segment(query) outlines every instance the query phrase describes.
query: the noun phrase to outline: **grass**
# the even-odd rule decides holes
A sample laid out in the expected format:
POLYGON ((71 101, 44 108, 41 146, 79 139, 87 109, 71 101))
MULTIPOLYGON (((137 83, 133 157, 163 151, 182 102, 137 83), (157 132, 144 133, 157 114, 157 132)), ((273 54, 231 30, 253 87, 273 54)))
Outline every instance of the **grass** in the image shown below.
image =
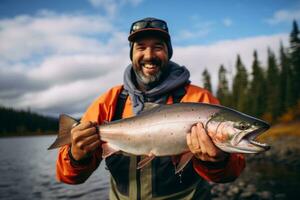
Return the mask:
POLYGON ((295 121, 287 123, 282 123, 271 126, 271 128, 267 131, 261 135, 259 136, 258 140, 263 141, 270 139, 279 139, 283 137, 289 136, 293 136, 300 137, 300 120, 296 120, 298 121, 295 121))

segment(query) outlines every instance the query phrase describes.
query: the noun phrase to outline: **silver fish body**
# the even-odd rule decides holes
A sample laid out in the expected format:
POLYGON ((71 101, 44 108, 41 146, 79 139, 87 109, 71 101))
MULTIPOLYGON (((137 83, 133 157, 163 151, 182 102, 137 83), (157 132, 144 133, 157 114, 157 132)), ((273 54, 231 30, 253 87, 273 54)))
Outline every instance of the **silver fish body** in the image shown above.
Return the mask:
POLYGON ((224 151, 228 152, 251 153, 257 153, 267 150, 270 146, 263 144, 256 143, 253 139, 270 127, 266 122, 222 106, 200 103, 179 103, 181 104, 163 105, 158 105, 148 111, 144 112, 138 116, 111 122, 100 126, 99 129, 101 139, 109 144, 112 148, 136 155, 147 155, 154 154, 155 156, 176 155, 188 151, 186 140, 186 135, 194 124, 201 122, 211 137, 215 145, 224 151))
MULTIPOLYGON (((266 144, 262 144, 255 141, 256 137, 271 127, 266 122, 229 108, 223 106, 201 103, 183 103, 168 105, 163 105, 148 103, 145 106, 145 111, 136 116, 115 121, 102 124, 98 127, 101 141, 103 141, 102 148, 103 152, 101 157, 105 158, 117 152, 122 152, 135 155, 144 155, 147 157, 138 164, 138 168, 141 168, 151 161, 154 157, 159 156, 177 155, 182 154, 181 159, 176 167, 176 173, 183 169, 193 156, 189 150, 186 140, 186 134, 190 132, 192 126, 200 122, 203 126, 215 145, 223 151, 231 153, 259 153, 267 150, 271 147, 266 144)), ((48 149, 56 148, 71 143, 70 132, 74 124, 79 122, 66 115, 61 115, 59 122, 59 133, 57 139, 48 149)))

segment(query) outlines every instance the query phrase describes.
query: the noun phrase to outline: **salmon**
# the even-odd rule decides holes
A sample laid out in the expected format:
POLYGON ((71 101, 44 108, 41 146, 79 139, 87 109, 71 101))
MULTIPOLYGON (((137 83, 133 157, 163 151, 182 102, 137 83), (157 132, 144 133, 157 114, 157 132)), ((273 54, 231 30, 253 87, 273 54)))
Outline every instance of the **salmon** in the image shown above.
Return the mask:
MULTIPOLYGON (((193 155, 189 150, 186 140, 186 134, 190 132, 192 126, 200 122, 212 140, 215 145, 223 151, 230 153, 259 153, 267 150, 271 147, 266 144, 260 143, 255 140, 258 136, 270 128, 270 125, 264 121, 224 106, 201 103, 182 103, 167 105, 163 104, 146 103, 144 111, 139 115, 102 124, 98 126, 100 136, 103 150, 102 157, 105 158, 115 153, 120 152, 135 155, 142 155, 147 156, 138 164, 138 168, 142 168, 157 156, 169 156, 182 155, 180 160, 176 168, 176 173, 182 170, 192 157, 193 155)), ((69 116, 62 114, 59 120, 59 133, 57 139, 48 149, 57 148, 71 143, 70 132, 74 124, 79 123, 69 116)))

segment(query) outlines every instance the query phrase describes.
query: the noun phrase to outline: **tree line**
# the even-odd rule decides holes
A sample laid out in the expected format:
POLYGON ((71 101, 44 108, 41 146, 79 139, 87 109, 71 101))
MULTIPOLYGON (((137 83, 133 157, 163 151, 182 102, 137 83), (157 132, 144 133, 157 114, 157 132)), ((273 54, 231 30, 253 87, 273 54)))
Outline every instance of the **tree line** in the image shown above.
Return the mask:
MULTIPOLYGON (((267 58, 267 66, 262 66, 259 60, 257 51, 254 49, 253 56, 252 69, 251 73, 248 72, 239 54, 237 57, 235 67, 236 74, 235 72, 231 87, 228 82, 227 75, 227 71, 223 64, 220 66, 218 72, 218 83, 217 90, 215 94, 220 101, 222 105, 231 107, 245 113, 264 119, 271 123, 278 122, 284 122, 291 121, 300 117, 300 46, 299 31, 297 22, 294 19, 292 30, 289 37, 289 47, 284 47, 282 43, 280 43, 279 58, 277 58, 272 50, 268 47, 267 58)), ((203 86, 208 90, 212 91, 211 81, 209 72, 205 69, 202 74, 203 86)))
POLYGON ((54 132, 58 130, 58 119, 50 117, 43 116, 35 113, 33 113, 29 110, 14 110, 16 109, 1 107, 0 105, 0 136, 13 135, 39 134, 46 133, 50 133, 54 132))

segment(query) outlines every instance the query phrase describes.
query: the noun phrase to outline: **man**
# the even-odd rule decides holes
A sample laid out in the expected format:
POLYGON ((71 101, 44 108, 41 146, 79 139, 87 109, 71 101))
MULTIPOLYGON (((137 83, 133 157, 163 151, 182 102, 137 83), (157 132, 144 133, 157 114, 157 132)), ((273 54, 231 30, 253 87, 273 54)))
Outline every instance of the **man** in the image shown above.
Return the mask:
MULTIPOLYGON (((143 110, 145 102, 165 103, 169 104, 179 102, 202 102, 218 104, 218 100, 207 91, 189 83, 189 71, 184 67, 170 61, 173 51, 166 21, 153 18, 146 18, 132 23, 128 39, 130 43, 130 58, 133 63, 126 68, 124 75, 124 85, 114 87, 94 101, 83 116, 80 124, 74 127, 71 132, 72 144, 64 146, 60 150, 57 162, 57 179, 70 184, 76 184, 84 182, 100 164, 102 151, 100 139, 95 125, 108 121, 124 118, 139 114, 143 110)), ((141 170, 137 170, 137 164, 143 157, 124 154, 115 154, 105 159, 106 164, 111 174, 110 199, 200 199, 210 199, 210 189, 206 181, 221 182, 232 181, 239 176, 245 165, 244 157, 239 154, 230 154, 223 152, 215 146, 200 123, 192 127, 186 138, 188 147, 195 156, 179 175, 174 173, 174 164, 178 158, 173 156, 157 157, 141 170)))

